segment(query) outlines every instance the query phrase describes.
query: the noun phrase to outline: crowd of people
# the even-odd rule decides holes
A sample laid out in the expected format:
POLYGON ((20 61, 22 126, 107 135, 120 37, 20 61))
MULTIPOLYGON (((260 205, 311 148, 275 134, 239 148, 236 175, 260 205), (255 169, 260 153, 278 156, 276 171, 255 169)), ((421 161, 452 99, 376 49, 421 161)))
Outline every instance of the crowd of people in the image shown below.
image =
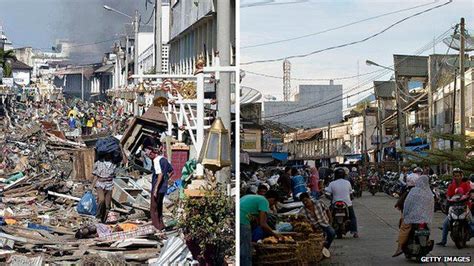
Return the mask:
MULTIPOLYGON (((255 242, 265 236, 273 236, 280 237, 271 226, 272 218, 278 211, 279 202, 294 202, 301 201, 303 205, 297 215, 304 217, 316 229, 323 231, 325 235, 324 247, 329 248, 336 234, 332 224, 332 206, 337 201, 343 201, 348 207, 350 222, 349 230, 354 238, 358 238, 357 220, 352 201, 354 184, 361 174, 357 166, 350 169, 345 167, 318 169, 314 167, 299 168, 286 166, 284 170, 262 171, 256 171, 251 180, 247 180, 247 185, 240 200, 241 258, 242 265, 251 265, 251 241, 255 242), (324 192, 330 200, 329 207, 321 198, 324 192), (258 237, 258 231, 262 236, 258 237)), ((433 224, 434 208, 434 196, 430 185, 432 170, 428 167, 421 168, 415 165, 410 168, 405 166, 400 174, 400 180, 405 186, 395 205, 401 214, 399 225, 399 233, 397 249, 393 256, 395 257, 403 253, 403 247, 407 242, 413 224, 433 224)), ((453 172, 453 177, 447 192, 448 201, 458 196, 471 197, 466 203, 473 213, 472 202, 474 198, 474 178, 465 177, 463 171, 456 168, 453 172)), ((449 220, 446 216, 442 226, 443 233, 442 238, 436 245, 446 247, 449 230, 449 220)), ((375 169, 369 169, 367 177, 378 176, 375 169)))
MULTIPOLYGON (((240 252, 241 265, 251 265, 251 242, 255 242, 268 236, 282 237, 274 231, 275 228, 273 222, 275 216, 279 210, 279 203, 286 202, 301 202, 301 207, 297 214, 311 225, 314 230, 324 232, 325 238, 324 248, 329 249, 337 233, 332 225, 332 209, 335 202, 342 201, 346 204, 349 211, 350 227, 349 229, 354 238, 358 238, 357 221, 354 209, 352 205, 352 187, 349 178, 349 172, 342 168, 332 170, 334 181, 329 181, 329 174, 320 171, 315 167, 299 169, 287 166, 284 170, 277 175, 276 184, 271 188, 262 179, 255 190, 250 187, 240 201, 240 237, 241 241, 240 252), (330 195, 330 204, 326 204, 320 197, 324 193, 330 195), (328 186, 324 185, 326 180, 328 186), (319 179, 321 174, 323 178, 319 179)), ((261 171, 256 177, 265 175, 261 171)))

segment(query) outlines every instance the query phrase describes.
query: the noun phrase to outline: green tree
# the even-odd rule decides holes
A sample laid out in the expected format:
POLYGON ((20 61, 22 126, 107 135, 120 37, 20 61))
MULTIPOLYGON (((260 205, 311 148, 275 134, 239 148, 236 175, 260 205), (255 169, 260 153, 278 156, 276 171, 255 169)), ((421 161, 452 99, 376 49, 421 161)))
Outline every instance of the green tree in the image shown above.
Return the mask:
POLYGON ((3 69, 4 77, 10 77, 12 74, 11 63, 8 62, 10 61, 17 60, 15 54, 13 50, 10 50, 6 51, 2 49, 0 49, 0 64, 3 69))
POLYGON ((421 165, 431 165, 450 164, 454 168, 459 168, 468 173, 474 173, 474 138, 460 135, 444 134, 435 134, 433 139, 440 140, 451 141, 455 143, 453 150, 449 148, 443 150, 439 149, 431 149, 427 151, 425 156, 409 151, 402 151, 409 156, 410 163, 415 163, 421 165))

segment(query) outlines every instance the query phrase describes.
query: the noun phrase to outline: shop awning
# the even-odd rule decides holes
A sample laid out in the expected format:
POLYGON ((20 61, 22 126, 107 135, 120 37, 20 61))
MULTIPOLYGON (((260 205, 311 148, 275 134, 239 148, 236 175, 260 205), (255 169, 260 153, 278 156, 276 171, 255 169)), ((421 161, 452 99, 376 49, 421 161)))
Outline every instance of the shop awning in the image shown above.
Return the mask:
POLYGON ((411 146, 407 146, 404 148, 408 151, 415 152, 421 152, 421 151, 429 149, 430 145, 428 144, 421 144, 423 145, 411 146))
POLYGON ((274 159, 271 157, 255 157, 251 156, 249 159, 251 160, 249 161, 259 164, 267 164, 273 161, 274 159))
POLYGON ((427 143, 427 139, 418 137, 414 138, 407 143, 406 142, 406 146, 417 146, 422 145, 427 143))
POLYGON ((288 159, 288 153, 274 152, 273 151, 272 156, 273 158, 280 161, 287 161, 288 159))
POLYGON ((96 70, 95 69, 95 73, 112 73, 114 68, 114 65, 112 64, 108 64, 110 65, 104 65, 100 67, 96 70))

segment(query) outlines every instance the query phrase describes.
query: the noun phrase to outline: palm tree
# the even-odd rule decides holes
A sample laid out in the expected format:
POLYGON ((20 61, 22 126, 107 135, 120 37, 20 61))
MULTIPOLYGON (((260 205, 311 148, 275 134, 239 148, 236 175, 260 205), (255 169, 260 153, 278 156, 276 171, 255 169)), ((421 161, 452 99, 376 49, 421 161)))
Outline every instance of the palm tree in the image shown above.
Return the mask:
POLYGON ((4 77, 9 77, 12 75, 11 62, 12 61, 17 59, 13 50, 10 50, 6 51, 2 49, 0 49, 0 65, 3 69, 3 73, 4 77))

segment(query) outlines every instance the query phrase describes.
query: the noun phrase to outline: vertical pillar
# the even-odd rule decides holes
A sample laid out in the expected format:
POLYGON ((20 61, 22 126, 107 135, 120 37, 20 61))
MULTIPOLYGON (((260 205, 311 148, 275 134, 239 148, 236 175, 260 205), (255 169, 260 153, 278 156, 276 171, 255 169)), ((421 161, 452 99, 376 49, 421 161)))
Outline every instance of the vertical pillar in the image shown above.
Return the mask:
MULTIPOLYGON (((230 1, 225 0, 223 1, 217 1, 217 49, 219 53, 220 66, 230 66, 230 1)), ((230 98, 230 73, 221 73, 219 82, 217 86, 217 100, 218 116, 221 118, 226 129, 231 129, 231 122, 230 105, 231 105, 230 98)))

